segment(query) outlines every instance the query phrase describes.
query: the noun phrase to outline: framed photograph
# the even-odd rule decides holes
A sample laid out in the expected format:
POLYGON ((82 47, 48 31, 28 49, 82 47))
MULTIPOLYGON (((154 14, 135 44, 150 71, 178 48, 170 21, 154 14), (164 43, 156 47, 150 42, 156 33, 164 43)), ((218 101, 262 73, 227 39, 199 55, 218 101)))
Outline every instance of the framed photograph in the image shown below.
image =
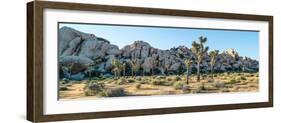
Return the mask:
POLYGON ((36 1, 27 4, 27 120, 35 122, 42 122, 99 118, 131 116, 178 113, 251 108, 268 107, 273 107, 273 17, 265 15, 256 15, 210 12, 179 10, 117 6, 56 2, 36 1))

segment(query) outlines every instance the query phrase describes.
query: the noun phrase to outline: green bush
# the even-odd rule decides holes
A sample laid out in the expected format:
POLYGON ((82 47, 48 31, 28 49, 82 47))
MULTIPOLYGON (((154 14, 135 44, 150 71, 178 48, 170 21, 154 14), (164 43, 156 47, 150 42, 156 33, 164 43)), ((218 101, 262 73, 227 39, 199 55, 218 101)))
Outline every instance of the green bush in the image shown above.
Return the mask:
POLYGON ((99 93, 99 96, 108 97, 117 97, 126 96, 124 89, 124 88, 119 87, 117 88, 113 88, 107 89, 99 93))
POLYGON ((178 90, 178 89, 182 89, 185 84, 186 83, 181 82, 177 82, 175 83, 174 84, 174 88, 178 90))

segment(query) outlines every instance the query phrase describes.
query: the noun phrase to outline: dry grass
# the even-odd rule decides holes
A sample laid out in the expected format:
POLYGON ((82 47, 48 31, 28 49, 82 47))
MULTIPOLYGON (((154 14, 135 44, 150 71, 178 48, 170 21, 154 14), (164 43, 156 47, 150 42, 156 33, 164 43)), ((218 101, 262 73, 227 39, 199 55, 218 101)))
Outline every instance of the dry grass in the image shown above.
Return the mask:
MULTIPOLYGON (((207 75, 199 82, 196 81, 196 76, 194 75, 190 76, 189 84, 186 84, 186 80, 185 75, 177 76, 179 75, 169 76, 152 76, 136 77, 138 78, 131 77, 115 79, 111 79, 97 80, 97 81, 105 84, 105 90, 108 90, 116 88, 122 88, 126 94, 121 96, 146 96, 157 95, 178 94, 201 93, 215 93, 238 92, 257 92, 259 89, 259 83, 258 85, 259 78, 258 73, 233 73, 227 74, 223 73, 219 73, 214 75, 214 79, 211 79, 209 75, 207 75)), ((85 80, 80 82, 76 82, 73 84, 60 82, 60 87, 68 87, 65 89, 59 90, 59 94, 61 99, 72 99, 91 98, 95 98, 100 97, 99 95, 85 96, 84 89, 88 81, 85 80)))

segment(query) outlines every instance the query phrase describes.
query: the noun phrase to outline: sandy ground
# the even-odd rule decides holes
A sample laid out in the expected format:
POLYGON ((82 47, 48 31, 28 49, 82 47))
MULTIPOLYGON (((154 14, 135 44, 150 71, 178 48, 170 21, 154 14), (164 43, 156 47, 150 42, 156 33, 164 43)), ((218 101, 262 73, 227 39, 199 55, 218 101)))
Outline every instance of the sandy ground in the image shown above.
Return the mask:
MULTIPOLYGON (((143 96, 160 95, 181 94, 185 94, 194 93, 193 91, 197 89, 198 89, 198 87, 204 83, 205 90, 203 90, 199 93, 213 93, 234 92, 257 92, 259 88, 258 79, 257 77, 249 77, 245 80, 238 82, 234 84, 227 84, 222 88, 218 88, 214 86, 215 82, 207 82, 207 80, 201 80, 201 82, 197 82, 195 81, 195 77, 193 77, 188 85, 189 86, 189 90, 188 91, 178 90, 173 87, 175 86, 159 85, 154 85, 150 83, 144 83, 140 81, 136 81, 136 82, 119 85, 113 82, 105 82, 105 87, 108 88, 113 88, 120 87, 124 88, 125 92, 127 96, 143 96), (136 84, 141 84, 140 88, 136 88, 136 84)), ((66 100, 73 99, 90 99, 99 98, 101 97, 93 96, 85 96, 84 91, 84 87, 86 86, 85 81, 83 82, 71 84, 67 86, 68 89, 64 91, 59 91, 60 99, 66 100)), ((225 83, 229 80, 222 80, 222 77, 218 77, 214 81, 219 81, 223 83, 225 83)))

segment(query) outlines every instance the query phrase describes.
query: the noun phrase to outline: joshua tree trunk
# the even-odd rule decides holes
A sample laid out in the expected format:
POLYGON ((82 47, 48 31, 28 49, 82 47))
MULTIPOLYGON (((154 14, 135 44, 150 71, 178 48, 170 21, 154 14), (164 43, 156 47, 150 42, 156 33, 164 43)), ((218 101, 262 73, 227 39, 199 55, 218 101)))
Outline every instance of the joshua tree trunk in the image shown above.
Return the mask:
POLYGON ((186 84, 189 84, 189 70, 187 70, 186 80, 186 84))
POLYGON ((68 79, 71 79, 72 71, 71 70, 73 66, 73 64, 72 64, 68 67, 69 73, 68 79))
POLYGON ((214 80, 213 69, 213 65, 211 65, 211 72, 212 80, 214 80))
POLYGON ((115 70, 114 72, 114 78, 118 77, 117 76, 117 72, 115 70))
POLYGON ((200 82, 200 61, 198 59, 197 66, 197 82, 200 82))
POLYGON ((126 72, 124 67, 123 73, 123 77, 127 76, 126 75, 125 76, 126 72))
POLYGON ((121 73, 120 75, 121 71, 118 71, 118 78, 120 78, 120 77, 121 73))
POLYGON ((89 75, 90 80, 92 80, 92 75, 90 70, 89 75))
POLYGON ((72 78, 71 77, 71 70, 69 68, 69 72, 68 79, 72 78))

